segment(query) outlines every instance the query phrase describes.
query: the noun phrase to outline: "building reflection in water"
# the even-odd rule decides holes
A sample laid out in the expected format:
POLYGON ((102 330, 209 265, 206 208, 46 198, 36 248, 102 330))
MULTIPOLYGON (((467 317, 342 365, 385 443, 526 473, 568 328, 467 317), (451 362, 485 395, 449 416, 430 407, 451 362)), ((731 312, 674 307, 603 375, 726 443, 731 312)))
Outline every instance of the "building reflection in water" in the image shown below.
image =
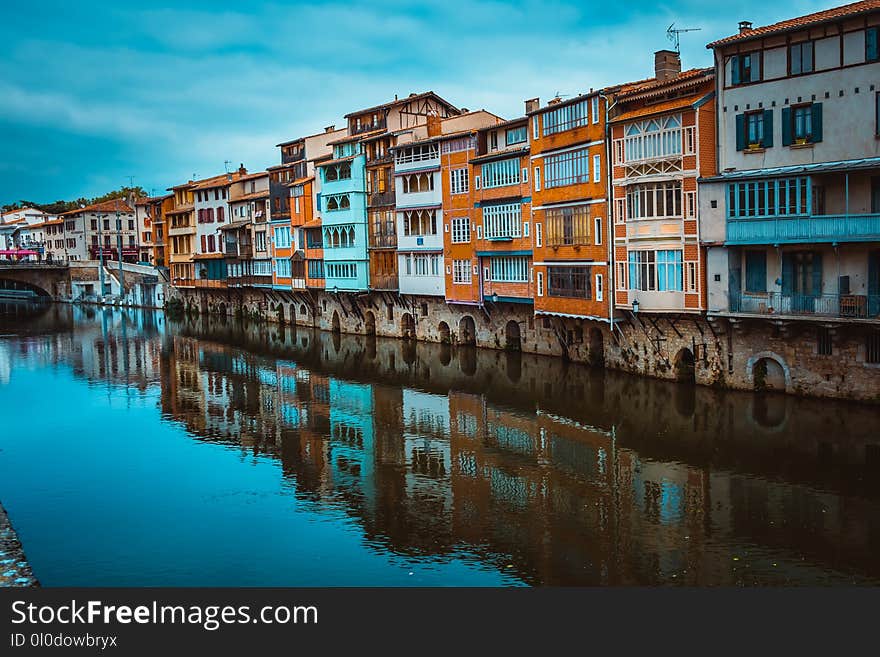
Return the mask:
MULTIPOLYGON (((877 493, 878 410, 870 406, 731 392, 642 379, 529 355, 321 333, 290 327, 199 318, 166 325, 162 315, 50 308, 50 316, 33 318, 31 333, 19 345, 51 361, 65 361, 90 382, 160 387, 162 414, 182 424, 193 437, 280 460, 288 493, 316 508, 340 509, 363 527, 370 547, 400 555, 439 560, 466 553, 530 584, 569 585, 677 583, 695 585, 860 582, 880 582, 880 497, 877 493)), ((0 349, 0 377, 11 357, 0 349)))

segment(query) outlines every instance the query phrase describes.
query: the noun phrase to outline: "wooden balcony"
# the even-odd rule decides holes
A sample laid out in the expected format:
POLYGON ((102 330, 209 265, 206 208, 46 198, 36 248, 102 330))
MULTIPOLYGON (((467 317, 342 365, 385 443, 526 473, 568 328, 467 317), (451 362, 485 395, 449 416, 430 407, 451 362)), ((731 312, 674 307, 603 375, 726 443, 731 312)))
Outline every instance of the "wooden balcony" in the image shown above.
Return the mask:
POLYGON ((370 286, 372 289, 383 290, 398 290, 399 288, 398 276, 395 274, 371 274, 370 279, 370 286))
POLYGON ((213 289, 223 289, 227 288, 227 280, 201 279, 196 279, 194 282, 194 287, 198 288, 213 289))
POLYGON ((766 244, 880 241, 880 214, 850 214, 848 215, 812 215, 808 216, 743 219, 729 219, 727 225, 727 245, 755 245, 766 244))

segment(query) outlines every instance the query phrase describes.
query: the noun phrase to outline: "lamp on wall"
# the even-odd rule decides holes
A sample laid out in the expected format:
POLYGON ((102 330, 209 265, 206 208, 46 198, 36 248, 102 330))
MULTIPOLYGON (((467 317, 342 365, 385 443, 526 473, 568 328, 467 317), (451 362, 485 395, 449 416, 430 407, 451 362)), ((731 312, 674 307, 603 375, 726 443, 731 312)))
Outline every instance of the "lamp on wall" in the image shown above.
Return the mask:
POLYGON ((497 303, 499 298, 497 292, 493 292, 491 298, 493 302, 493 303, 497 303))
POLYGON ((637 300, 633 300, 632 305, 632 312, 636 315, 639 311, 639 301, 637 300))

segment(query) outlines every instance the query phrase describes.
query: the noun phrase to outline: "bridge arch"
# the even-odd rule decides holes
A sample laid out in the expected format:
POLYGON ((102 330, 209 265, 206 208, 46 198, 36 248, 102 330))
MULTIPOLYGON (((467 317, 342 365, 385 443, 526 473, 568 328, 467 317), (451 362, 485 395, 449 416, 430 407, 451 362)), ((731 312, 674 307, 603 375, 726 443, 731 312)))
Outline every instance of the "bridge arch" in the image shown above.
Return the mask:
POLYGON ((35 298, 48 299, 52 298, 52 294, 40 286, 30 282, 13 278, 7 278, 0 272, 0 297, 5 298, 19 298, 24 299, 35 298))

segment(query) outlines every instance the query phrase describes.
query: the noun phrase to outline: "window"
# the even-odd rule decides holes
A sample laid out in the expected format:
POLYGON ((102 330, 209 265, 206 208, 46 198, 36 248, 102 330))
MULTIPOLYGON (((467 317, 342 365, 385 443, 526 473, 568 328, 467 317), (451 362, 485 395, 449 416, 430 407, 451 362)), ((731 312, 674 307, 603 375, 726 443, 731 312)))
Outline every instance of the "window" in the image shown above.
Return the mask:
POLYGON ((684 153, 687 155, 691 155, 695 154, 695 126, 684 127, 684 153))
POLYGON ((813 103, 782 108, 783 131, 782 138, 784 147, 794 144, 816 143, 822 141, 822 103, 813 103))
POLYGON ((523 228, 522 233, 523 237, 529 237, 530 233, 530 225, 528 221, 524 222, 523 223, 523 228))
POLYGON ((534 167, 534 187, 535 191, 540 191, 541 189, 540 167, 534 167))
POLYGON ((880 331, 873 331, 866 336, 866 353, 865 362, 872 364, 880 364, 880 331))
MULTIPOLYGON (((518 158, 513 158, 483 164, 481 168, 482 182, 483 188, 487 189, 519 183, 520 168, 518 158)), ((479 182, 477 182, 477 188, 479 188, 479 182)))
MULTIPOLYGON (((212 253, 216 251, 216 241, 214 235, 208 235, 207 246, 207 251, 212 253)), ((131 240, 133 243, 133 236, 131 240)))
MULTIPOLYGON (((217 208, 217 222, 221 223, 225 221, 225 210, 223 206, 217 208)), ((225 194, 225 189, 224 191, 224 196, 225 194)))
POLYGON ((541 297, 544 296, 544 272, 537 272, 536 279, 537 296, 541 297))
POLYGON ((281 278, 289 278, 291 275, 291 261, 287 258, 281 258, 279 259, 275 259, 275 271, 277 276, 281 278))
POLYGON ((355 239, 355 227, 351 224, 346 225, 328 226, 323 227, 323 239, 325 248, 348 248, 356 246, 355 239))
POLYGON ((324 279, 324 264, 323 260, 311 259, 307 261, 307 274, 310 279, 324 279))
POLYGON ((522 207, 520 203, 491 205, 482 208, 484 233, 485 239, 508 239, 521 237, 522 207))
POLYGON ((876 27, 870 27, 865 32, 865 57, 867 62, 880 61, 880 47, 878 47, 878 35, 880 35, 880 28, 876 27))
POLYGON ((594 217, 594 227, 595 245, 602 245, 602 218, 598 217, 594 217))
POLYGON ((497 282, 528 282, 528 256, 503 256, 503 257, 490 257, 490 272, 491 280, 497 282))
POLYGON ((692 261, 686 263, 687 281, 687 292, 696 292, 697 288, 697 263, 692 261))
POLYGON ((445 154, 469 150, 474 148, 475 138, 471 136, 451 139, 442 142, 441 147, 441 152, 445 154))
POLYGON ((452 219, 452 230, 451 239, 452 243, 466 243, 470 242, 470 221, 469 217, 456 217, 452 219))
POLYGON ((593 125, 599 122, 599 96, 594 96, 591 100, 591 116, 593 125))
POLYGON ((544 185, 546 189, 581 183, 589 182, 589 156, 587 147, 577 150, 549 156, 544 159, 544 185))
POLYGON ((665 117, 635 122, 626 126, 625 130, 623 154, 624 161, 629 163, 660 158, 676 157, 682 154, 681 118, 679 114, 665 117))
POLYGON ((660 251, 629 251, 629 277, 631 289, 646 291, 682 291, 682 250, 662 250, 660 251))
POLYGON ((543 243, 543 225, 540 223, 535 223, 535 243, 536 247, 542 247, 543 243))
POLYGON ((762 146, 764 141, 764 111, 746 113, 747 137, 749 145, 762 146))
POLYGON ((326 201, 326 211, 330 212, 337 211, 343 211, 350 208, 350 200, 348 195, 332 195, 325 197, 326 201))
POLYGON ((875 93, 875 134, 880 136, 880 92, 875 93))
POLYGON ((666 182, 628 186, 626 193, 626 216, 630 219, 663 218, 682 217, 682 212, 681 204, 682 198, 681 182, 666 182))
POLYGON ((767 264, 766 251, 762 250, 758 251, 750 251, 745 251, 745 291, 751 293, 767 293, 767 264))
MULTIPOLYGON (((398 150, 395 157, 396 163, 408 163, 419 162, 438 159, 439 155, 439 150, 437 144, 422 144, 398 150)), ((449 151, 444 148, 444 152, 453 152, 449 151)))
POLYGON ((91 230, 97 230, 97 221, 96 219, 92 219, 91 222, 91 230))
POLYGON ((626 220, 626 198, 618 198, 614 200, 615 215, 615 219, 616 223, 624 223, 626 220))
POLYGON ((586 266, 576 267, 554 267, 548 267, 547 294, 551 296, 591 299, 590 267, 586 266))
POLYGON ((596 183, 600 182, 601 178, 601 158, 599 154, 595 154, 597 155, 593 155, 593 182, 596 183))
POLYGON ((490 150, 497 150, 498 146, 497 131, 492 131, 490 134, 490 150))
POLYGON ((417 193, 431 191, 434 189, 434 177, 433 173, 421 173, 404 176, 402 176, 403 189, 403 193, 417 193))
POLYGON ((534 115, 533 118, 533 122, 532 129, 533 139, 539 139, 539 115, 534 115))
POLYGON ((522 179, 521 177, 522 182, 526 184, 528 183, 528 178, 529 170, 527 167, 522 169, 522 179))
POLYGON ((603 301, 604 286, 603 277, 600 273, 595 276, 595 301, 603 301))
POLYGON ((809 177, 790 178, 734 183, 728 184, 728 218, 736 218, 807 215, 810 183, 809 177))
POLYGON ((440 275, 440 265, 442 254, 407 254, 403 256, 405 274, 409 276, 423 277, 440 275))
POLYGON ((274 230, 274 243, 277 248, 289 248, 291 244, 291 232, 290 227, 276 227, 274 230))
POLYGON ((508 129, 505 134, 506 145, 509 146, 514 144, 526 142, 528 139, 528 133, 527 126, 524 126, 508 129))
POLYGON ((800 43, 789 45, 789 75, 797 75, 812 72, 814 68, 814 50, 812 41, 806 41, 800 43))
POLYGON ((207 239, 206 235, 202 235, 200 238, 201 252, 206 254, 207 250, 207 239))
POLYGON ((817 327, 817 355, 832 355, 833 348, 833 343, 831 330, 826 327, 817 327))
POLYGON ((272 272, 270 260, 254 260, 253 263, 253 274, 259 276, 271 276, 272 272))
POLYGON ((453 260, 453 284, 471 284, 471 264, 470 260, 453 260))
POLYGON ((697 193, 694 191, 690 191, 685 193, 685 216, 688 218, 696 218, 697 193))
POLYGON ((356 263, 326 263, 325 267, 326 271, 327 277, 331 278, 346 279, 355 279, 357 276, 357 267, 356 263))
POLYGON ((545 136, 587 125, 588 111, 587 101, 583 100, 545 113, 543 121, 543 135, 545 136))
POLYGON ((547 229, 547 246, 579 245, 590 243, 590 225, 589 206, 583 205, 549 209, 545 213, 545 222, 547 229))
POLYGON ((458 194, 467 193, 469 190, 469 185, 468 168, 451 169, 450 174, 451 194, 458 194))
POLYGON ((435 210, 412 210, 403 212, 403 227, 405 236, 416 236, 437 235, 437 218, 435 210))
POLYGON ((618 262, 617 267, 616 286, 618 290, 627 290, 626 275, 626 263, 618 262))
POLYGON ((761 78, 761 51, 755 51, 753 52, 731 56, 731 85, 736 85, 759 81, 761 78))

